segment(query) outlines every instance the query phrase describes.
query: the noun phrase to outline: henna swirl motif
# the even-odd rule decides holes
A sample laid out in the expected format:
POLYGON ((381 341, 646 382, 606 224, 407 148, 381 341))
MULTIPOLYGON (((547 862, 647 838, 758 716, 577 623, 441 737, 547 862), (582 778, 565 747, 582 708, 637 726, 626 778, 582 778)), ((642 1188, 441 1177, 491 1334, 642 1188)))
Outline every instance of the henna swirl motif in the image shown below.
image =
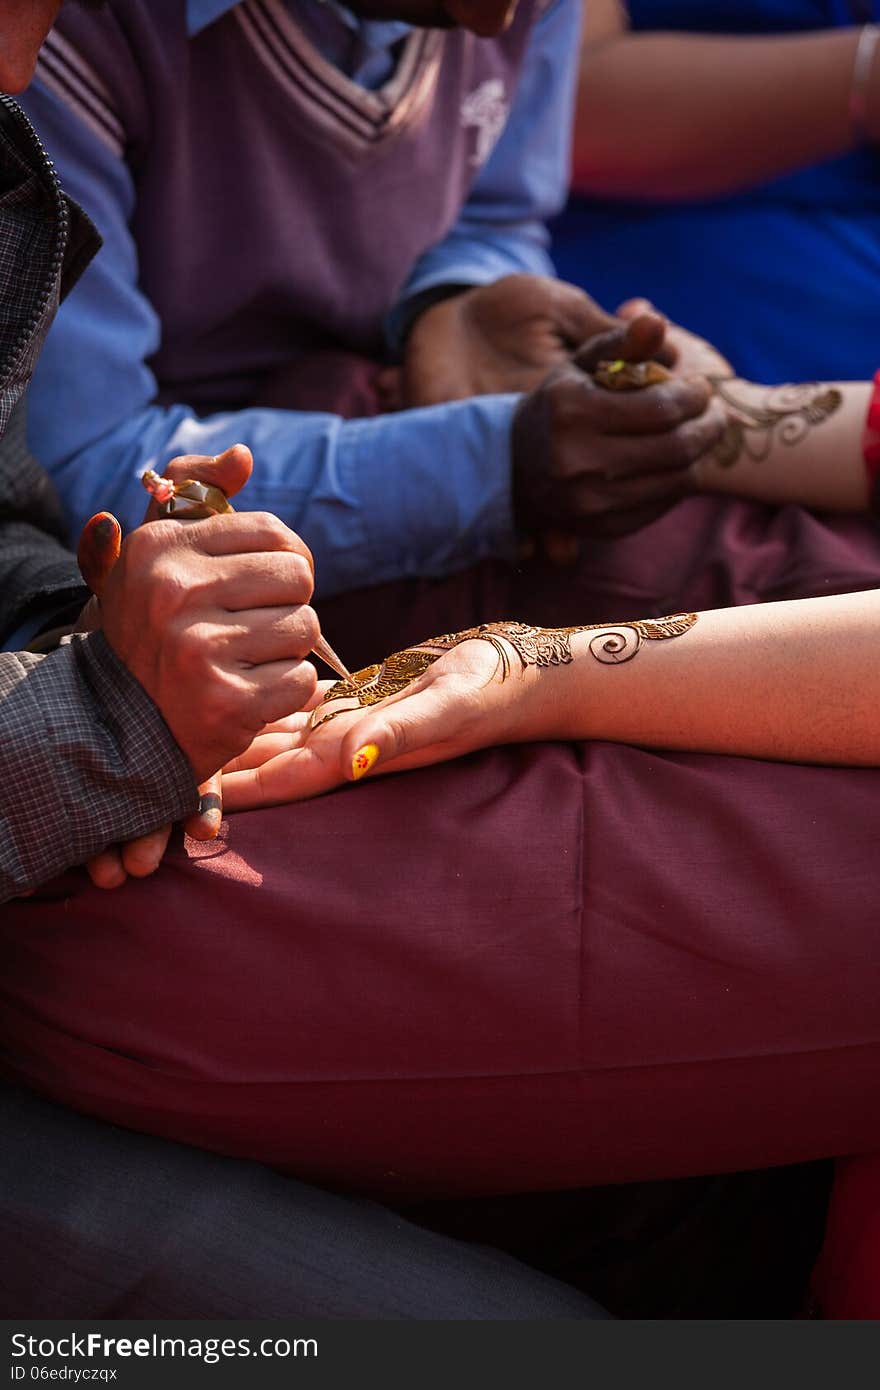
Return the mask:
POLYGON ((835 387, 821 387, 817 384, 789 385, 767 389, 763 404, 753 404, 737 398, 728 378, 710 377, 710 381, 717 395, 732 412, 721 439, 712 452, 715 461, 722 469, 735 466, 743 453, 755 462, 763 462, 768 456, 776 440, 789 447, 798 443, 812 427, 819 425, 837 410, 843 401, 842 393, 835 387))
POLYGON ((664 640, 682 635, 697 622, 697 614, 683 613, 660 618, 612 624, 590 624, 550 629, 513 621, 485 623, 473 628, 428 639, 418 646, 391 655, 379 665, 373 665, 355 673, 351 681, 339 681, 329 688, 311 716, 311 727, 315 728, 342 713, 371 705, 404 689, 415 681, 444 653, 469 640, 489 641, 498 655, 502 682, 510 673, 509 647, 513 649, 524 671, 527 666, 546 667, 571 663, 571 637, 576 634, 594 632, 588 646, 592 656, 602 664, 623 664, 636 655, 644 640, 664 640))

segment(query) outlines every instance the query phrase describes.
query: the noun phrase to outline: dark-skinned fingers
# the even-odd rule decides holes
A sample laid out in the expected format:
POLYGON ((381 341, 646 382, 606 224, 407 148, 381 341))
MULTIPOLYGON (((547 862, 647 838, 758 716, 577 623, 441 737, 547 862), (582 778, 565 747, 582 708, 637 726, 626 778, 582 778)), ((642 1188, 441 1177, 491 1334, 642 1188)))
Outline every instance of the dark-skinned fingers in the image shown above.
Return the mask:
POLYGON ((542 553, 547 562, 555 567, 566 568, 576 564, 580 555, 580 539, 576 536, 564 531, 551 529, 541 533, 538 539, 542 553))
POLYGON ((110 890, 120 887, 126 880, 127 876, 119 846, 109 846, 89 860, 85 866, 92 882, 96 887, 106 890, 110 890))
MULTIPOLYGON (((646 314, 653 315, 665 319, 664 315, 647 299, 643 297, 634 297, 620 305, 616 311, 618 317, 628 322, 646 314)), ((653 355, 657 361, 668 367, 674 367, 679 357, 679 350, 668 334, 669 326, 667 322, 667 334, 662 344, 653 355)))
POLYGON ((558 330, 567 343, 574 349, 594 335, 617 328, 616 317, 603 309, 589 295, 579 288, 564 281, 549 281, 544 291, 550 290, 550 304, 558 330))
POLYGON ((221 776, 219 772, 199 785, 200 802, 198 811, 184 821, 184 830, 190 837, 200 841, 207 841, 216 837, 221 827, 223 810, 221 783, 221 776))
POLYGON ((599 491, 594 483, 584 482, 572 488, 570 495, 572 512, 589 531, 597 519, 609 514, 621 514, 658 503, 670 505, 693 492, 693 482, 690 467, 685 467, 672 471, 621 479, 599 491))
POLYGON ((574 354, 572 360, 575 366, 584 371, 594 371, 601 361, 621 359, 632 363, 645 361, 656 356, 662 349, 666 328, 666 321, 658 315, 649 313, 597 335, 582 344, 574 354))
POLYGON ((684 422, 704 412, 710 399, 710 387, 701 380, 673 380, 631 391, 613 392, 598 386, 581 373, 571 370, 557 376, 542 389, 546 394, 545 422, 552 432, 563 431, 572 445, 581 431, 595 448, 595 434, 606 436, 643 434, 652 435, 673 430, 684 422))
POLYGON ((129 875, 140 878, 148 876, 158 868, 167 847, 171 831, 171 825, 167 824, 153 831, 127 842, 121 846, 121 855, 124 868, 129 875))
POLYGON ((674 430, 652 436, 636 435, 626 438, 619 436, 603 441, 604 474, 608 479, 619 479, 662 474, 689 467, 716 444, 723 430, 723 420, 714 412, 706 412, 696 419, 686 421, 674 430))
POLYGON ((656 521, 681 499, 672 495, 658 501, 620 511, 606 513, 591 530, 592 536, 608 540, 614 540, 633 533, 656 521))

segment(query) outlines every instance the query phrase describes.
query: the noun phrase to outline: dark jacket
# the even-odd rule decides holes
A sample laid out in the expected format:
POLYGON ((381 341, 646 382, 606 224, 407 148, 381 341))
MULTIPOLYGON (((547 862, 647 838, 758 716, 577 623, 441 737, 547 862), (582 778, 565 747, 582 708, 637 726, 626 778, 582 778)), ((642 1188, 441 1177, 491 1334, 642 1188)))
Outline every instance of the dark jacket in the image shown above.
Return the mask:
MULTIPOLYGON (((131 838, 194 810, 198 802, 190 767, 145 691, 116 657, 100 633, 74 637, 46 656, 25 652, 0 654, 0 901, 29 890, 70 865, 81 862, 111 842, 131 838)), ((71 621, 87 596, 73 556, 65 546, 59 508, 49 479, 26 450, 22 396, 58 305, 101 243, 90 221, 64 194, 33 128, 13 101, 0 96, 0 638, 6 645, 13 636, 71 621)))

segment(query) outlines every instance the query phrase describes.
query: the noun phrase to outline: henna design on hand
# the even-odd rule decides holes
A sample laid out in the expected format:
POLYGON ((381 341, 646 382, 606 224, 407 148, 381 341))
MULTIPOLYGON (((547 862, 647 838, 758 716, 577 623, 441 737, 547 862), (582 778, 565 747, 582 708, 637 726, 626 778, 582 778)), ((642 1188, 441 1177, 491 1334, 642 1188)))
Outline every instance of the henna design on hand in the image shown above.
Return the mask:
POLYGON ((351 681, 339 681, 327 690, 322 701, 312 712, 310 723, 315 728, 342 713, 369 706, 404 689, 420 677, 442 655, 468 640, 488 641, 498 654, 502 682, 509 676, 511 667, 508 646, 514 650, 523 671, 529 666, 546 667, 572 663, 571 636, 593 632, 589 645, 590 655, 603 664, 623 664, 636 655, 644 640, 663 640, 676 637, 688 631, 697 621, 696 613, 682 613, 665 617, 612 624, 597 623, 559 628, 542 628, 515 621, 487 623, 458 632, 431 638, 415 647, 394 653, 379 665, 373 665, 355 673, 351 681))
POLYGON ((711 452, 711 456, 721 469, 733 467, 744 454, 755 462, 762 462, 768 457, 777 438, 781 444, 792 446, 800 442, 811 427, 821 424, 840 408, 843 398, 839 389, 813 383, 768 388, 762 404, 737 399, 732 384, 738 379, 710 376, 709 380, 716 394, 732 412, 721 439, 711 452))

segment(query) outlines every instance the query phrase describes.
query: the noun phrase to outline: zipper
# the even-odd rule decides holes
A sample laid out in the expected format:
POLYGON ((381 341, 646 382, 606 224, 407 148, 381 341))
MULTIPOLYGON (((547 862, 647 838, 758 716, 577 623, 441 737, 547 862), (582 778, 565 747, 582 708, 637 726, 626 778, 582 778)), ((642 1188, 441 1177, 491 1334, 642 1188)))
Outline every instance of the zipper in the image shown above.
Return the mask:
MULTIPOLYGON (((69 231, 69 211, 54 165, 31 122, 19 105, 7 95, 0 93, 0 117, 4 113, 13 121, 38 166, 34 171, 48 188, 54 205, 55 221, 55 235, 51 260, 37 306, 31 318, 0 363, 0 390, 14 371, 44 318, 62 269, 69 231)), ((0 119, 0 134, 3 134, 3 123, 0 119)))

